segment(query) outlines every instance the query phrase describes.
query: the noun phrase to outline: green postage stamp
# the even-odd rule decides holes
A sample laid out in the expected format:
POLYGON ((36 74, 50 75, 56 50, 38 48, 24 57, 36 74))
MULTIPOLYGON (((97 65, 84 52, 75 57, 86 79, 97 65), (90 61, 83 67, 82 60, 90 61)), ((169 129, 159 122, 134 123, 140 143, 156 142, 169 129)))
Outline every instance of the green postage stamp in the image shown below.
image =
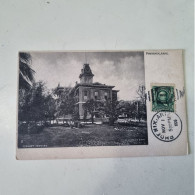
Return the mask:
POLYGON ((155 112, 163 111, 170 112, 174 112, 175 106, 174 86, 152 86, 152 111, 157 111, 155 112))

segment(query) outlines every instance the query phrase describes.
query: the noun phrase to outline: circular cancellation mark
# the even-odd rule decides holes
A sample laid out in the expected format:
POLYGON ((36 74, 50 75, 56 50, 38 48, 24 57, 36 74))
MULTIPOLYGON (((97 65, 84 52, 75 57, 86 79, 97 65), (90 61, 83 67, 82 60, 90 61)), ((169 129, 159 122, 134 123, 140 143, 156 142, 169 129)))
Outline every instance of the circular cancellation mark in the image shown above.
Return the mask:
POLYGON ((151 129, 156 138, 157 138, 162 141, 166 142, 170 142, 176 140, 179 136, 181 134, 182 128, 182 122, 178 115, 172 112, 157 112, 153 117, 151 121, 151 129))

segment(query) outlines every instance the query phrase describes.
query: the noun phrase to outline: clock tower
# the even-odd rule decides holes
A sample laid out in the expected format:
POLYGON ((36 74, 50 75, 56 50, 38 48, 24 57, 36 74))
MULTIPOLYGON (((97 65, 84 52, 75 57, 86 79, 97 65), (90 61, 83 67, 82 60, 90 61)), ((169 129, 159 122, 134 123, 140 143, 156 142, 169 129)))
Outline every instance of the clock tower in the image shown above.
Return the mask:
POLYGON ((84 64, 83 67, 83 69, 81 69, 81 73, 79 77, 80 79, 80 83, 92 84, 93 82, 93 78, 94 74, 93 74, 89 65, 90 64, 84 64))

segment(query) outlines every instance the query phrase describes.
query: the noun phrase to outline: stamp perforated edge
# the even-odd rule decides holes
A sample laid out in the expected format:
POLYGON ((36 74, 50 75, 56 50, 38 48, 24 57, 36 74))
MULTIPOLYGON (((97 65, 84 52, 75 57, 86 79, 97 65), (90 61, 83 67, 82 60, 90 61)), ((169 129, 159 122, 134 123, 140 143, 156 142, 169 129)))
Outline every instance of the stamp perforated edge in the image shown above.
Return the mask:
POLYGON ((175 91, 176 87, 174 83, 151 83, 150 85, 150 89, 149 90, 151 94, 150 109, 151 112, 155 113, 162 112, 167 112, 165 111, 160 111, 162 110, 157 111, 153 111, 152 108, 152 100, 153 102, 152 95, 152 91, 151 91, 153 86, 160 86, 158 87, 163 86, 170 86, 174 87, 174 112, 172 113, 176 113, 176 102, 175 104, 176 100, 175 102, 176 93, 175 95, 176 92, 175 91))

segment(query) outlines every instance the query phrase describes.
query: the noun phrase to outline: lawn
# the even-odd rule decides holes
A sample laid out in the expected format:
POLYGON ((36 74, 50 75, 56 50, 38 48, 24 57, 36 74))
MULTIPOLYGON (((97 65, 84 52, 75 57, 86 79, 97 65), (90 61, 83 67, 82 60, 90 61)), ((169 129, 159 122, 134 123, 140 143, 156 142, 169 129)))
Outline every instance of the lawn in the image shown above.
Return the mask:
POLYGON ((18 139, 18 148, 29 148, 57 147, 61 147, 96 146, 106 146, 129 145, 145 145, 148 143, 147 138, 147 126, 138 127, 116 126, 102 125, 90 124, 80 129, 76 128, 64 127, 60 126, 52 127, 45 127, 42 132, 34 134, 19 134, 18 139))

